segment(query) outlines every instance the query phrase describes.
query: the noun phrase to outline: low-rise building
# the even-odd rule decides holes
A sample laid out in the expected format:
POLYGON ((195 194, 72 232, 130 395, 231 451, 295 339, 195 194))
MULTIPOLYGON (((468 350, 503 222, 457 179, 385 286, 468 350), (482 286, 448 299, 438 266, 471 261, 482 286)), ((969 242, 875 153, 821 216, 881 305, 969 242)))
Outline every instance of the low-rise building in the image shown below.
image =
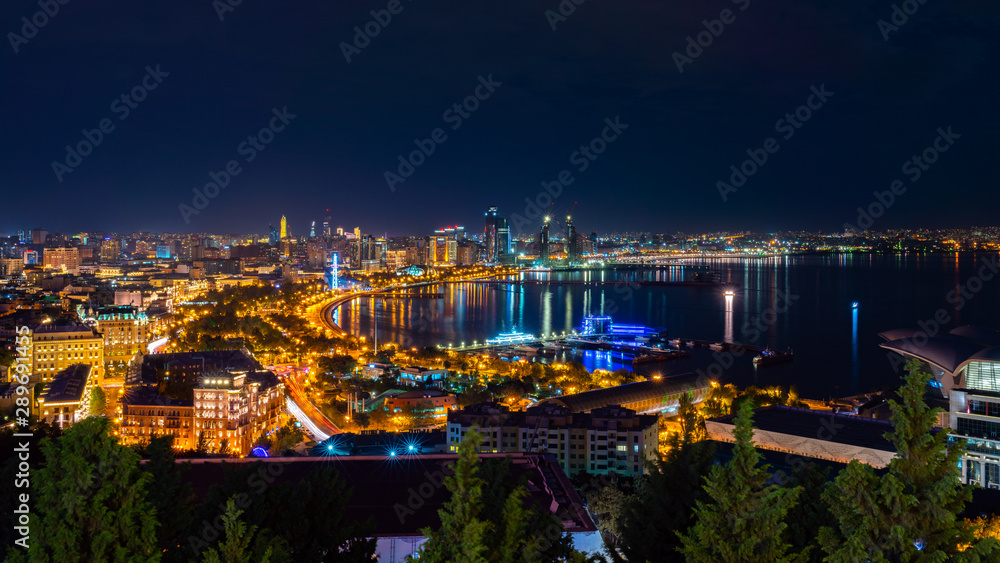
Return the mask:
POLYGON ((614 405, 597 408, 588 413, 573 413, 565 405, 545 404, 529 408, 524 412, 512 412, 506 407, 493 402, 470 406, 449 416, 447 428, 449 442, 454 452, 470 428, 476 427, 484 437, 479 451, 499 453, 530 452, 546 452, 554 455, 565 473, 571 476, 579 473, 641 475, 645 468, 645 462, 659 459, 658 415, 639 415, 633 410, 614 405))
POLYGON ((447 376, 447 369, 443 368, 437 368, 439 369, 410 366, 401 369, 399 375, 399 384, 414 387, 419 385, 432 386, 440 389, 446 380, 447 376))
POLYGON ((194 432, 194 407, 193 400, 170 399, 157 393, 154 388, 142 386, 129 389, 124 395, 121 401, 121 442, 127 445, 145 442, 155 437, 170 435, 174 436, 173 448, 181 450, 194 450, 197 446, 197 438, 194 432))
POLYGON ((390 413, 390 417, 401 414, 411 409, 420 413, 432 420, 434 424, 442 424, 447 422, 449 412, 456 410, 458 406, 456 395, 433 389, 423 390, 418 389, 384 398, 385 409, 390 413))
POLYGON ((39 409, 39 418, 51 425, 66 429, 90 415, 90 397, 91 391, 96 384, 93 375, 94 370, 90 364, 74 364, 62 370, 53 376, 47 383, 38 401, 39 409))
MULTIPOLYGON (((781 406, 771 406, 755 410, 753 418, 754 427, 753 438, 754 446, 758 449, 785 453, 790 458, 799 457, 812 458, 846 464, 854 460, 879 468, 886 467, 896 455, 895 447, 883 436, 893 428, 890 422, 847 415, 781 406)), ((734 443, 735 414, 706 421, 706 429, 710 439, 734 443)))

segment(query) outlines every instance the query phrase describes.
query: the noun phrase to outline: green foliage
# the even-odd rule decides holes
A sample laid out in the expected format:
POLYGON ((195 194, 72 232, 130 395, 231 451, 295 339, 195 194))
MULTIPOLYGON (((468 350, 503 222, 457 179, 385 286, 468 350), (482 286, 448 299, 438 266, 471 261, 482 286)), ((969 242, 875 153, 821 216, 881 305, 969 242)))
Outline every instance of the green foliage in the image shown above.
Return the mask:
POLYGON ((100 386, 95 385, 91 390, 90 397, 89 411, 91 416, 105 416, 107 408, 105 392, 100 386))
POLYGON ((242 519, 247 525, 257 527, 259 541, 255 538, 252 551, 260 558, 267 546, 273 546, 279 538, 283 549, 274 548, 273 563, 286 560, 300 562, 319 562, 331 560, 326 554, 338 554, 336 561, 345 562, 372 561, 376 543, 372 539, 374 525, 373 521, 360 521, 346 510, 353 493, 336 470, 330 467, 317 467, 310 469, 304 478, 296 481, 282 480, 281 475, 286 465, 279 462, 272 461, 226 466, 224 479, 210 490, 196 510, 192 524, 185 533, 184 549, 190 552, 206 547, 202 522, 214 522, 227 499, 236 499, 237 507, 243 510, 242 519))
POLYGON ((300 428, 296 427, 293 421, 289 420, 286 424, 273 433, 271 440, 272 442, 269 451, 271 455, 280 456, 297 445, 305 439, 305 435, 300 428))
POLYGON ((957 516, 971 498, 971 487, 960 485, 958 461, 964 448, 964 440, 949 448, 947 432, 932 432, 939 411, 928 406, 923 399, 929 377, 919 361, 910 361, 906 367, 908 373, 899 392, 901 402, 890 401, 893 429, 884 436, 895 445, 897 456, 890 462, 887 473, 878 476, 870 466, 852 462, 837 478, 823 496, 836 522, 834 526, 822 528, 819 541, 828 555, 825 561, 842 562, 859 560, 932 562, 949 560, 986 561, 999 555, 996 539, 975 539, 972 529, 958 521, 957 516))
POLYGON ((420 531, 427 539, 422 548, 421 559, 435 563, 487 563, 485 539, 489 531, 489 523, 478 519, 482 508, 482 488, 485 482, 477 476, 478 466, 477 453, 482 437, 475 429, 469 431, 459 445, 457 459, 453 467, 454 474, 445 479, 445 487, 453 495, 438 512, 441 522, 441 528, 437 530, 427 528, 420 531))
POLYGON ((317 360, 317 366, 320 371, 324 373, 337 374, 344 374, 353 373, 357 366, 357 360, 353 357, 349 355, 330 355, 328 356, 320 356, 317 360))
POLYGON ((224 525, 224 531, 225 539, 219 543, 216 548, 210 548, 205 554, 203 561, 207 563, 270 563, 288 559, 284 541, 269 537, 265 534, 257 534, 257 526, 248 526, 239 518, 243 511, 237 508, 235 499, 231 498, 226 502, 226 510, 221 519, 224 525))
POLYGON ((138 454, 120 445, 108 434, 109 420, 98 417, 90 417, 76 424, 57 440, 45 439, 40 446, 46 464, 35 472, 32 480, 38 488, 35 510, 41 521, 36 528, 45 532, 33 535, 28 559, 33 562, 118 561, 158 561, 161 556, 155 536, 156 512, 145 498, 153 475, 140 471, 138 454))
POLYGON ((691 561, 710 563, 737 563, 747 561, 785 562, 803 560, 802 556, 789 554, 791 545, 785 540, 787 525, 784 518, 801 492, 800 487, 788 488, 777 485, 767 485, 768 466, 759 466, 761 456, 753 446, 752 408, 749 401, 743 401, 735 421, 733 458, 724 466, 714 466, 705 482, 705 489, 711 502, 696 502, 695 523, 687 532, 678 533, 682 544, 680 551, 691 561))
POLYGON ((707 502, 709 498, 702 485, 713 465, 714 444, 706 440, 676 447, 671 450, 664 461, 656 464, 643 476, 637 480, 635 499, 627 505, 621 530, 622 541, 618 546, 629 561, 683 562, 685 558, 676 550, 680 545, 680 539, 676 532, 686 531, 691 525, 695 508, 698 502, 707 502))
POLYGON ((156 512, 159 522, 157 533, 158 544, 165 553, 165 559, 169 559, 169 554, 176 551, 181 541, 183 531, 191 522, 194 498, 190 486, 182 480, 183 472, 189 468, 191 464, 178 465, 175 461, 175 456, 172 448, 174 436, 168 435, 154 438, 150 441, 143 455, 148 461, 141 466, 142 470, 152 476, 151 485, 147 493, 147 500, 156 512))
POLYGON ((830 476, 829 468, 819 468, 813 463, 806 463, 797 459, 791 475, 783 485, 800 487, 802 491, 797 503, 790 509, 786 518, 792 551, 806 555, 810 563, 820 563, 823 558, 823 553, 816 544, 816 539, 821 528, 825 526, 832 526, 834 522, 833 517, 822 497, 830 476))

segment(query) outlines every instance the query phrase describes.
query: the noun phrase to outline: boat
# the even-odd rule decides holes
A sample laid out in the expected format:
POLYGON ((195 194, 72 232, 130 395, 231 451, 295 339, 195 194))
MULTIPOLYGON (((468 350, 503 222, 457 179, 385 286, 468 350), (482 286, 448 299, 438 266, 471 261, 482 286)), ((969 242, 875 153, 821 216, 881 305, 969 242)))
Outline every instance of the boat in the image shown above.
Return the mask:
POLYGON ((765 348, 761 353, 753 358, 753 362, 754 366, 760 367, 782 363, 791 362, 794 356, 790 349, 788 352, 778 352, 765 348))
POLYGON ((487 344, 492 345, 506 345, 532 342, 538 340, 535 336, 514 331, 516 332, 504 333, 499 334, 497 338, 487 340, 487 344))
POLYGON ((512 348, 514 351, 529 354, 538 354, 538 348, 528 345, 517 345, 512 348))
POLYGON ((673 339, 669 341, 670 345, 676 347, 674 348, 679 348, 684 347, 685 343, 685 341, 681 339, 673 339))
POLYGON ((712 350, 717 351, 721 351, 725 348, 724 344, 720 343, 713 343, 708 347, 712 350))
POLYGON ((661 353, 637 355, 632 361, 632 365, 663 362, 686 358, 689 358, 692 354, 688 351, 675 350, 661 353))

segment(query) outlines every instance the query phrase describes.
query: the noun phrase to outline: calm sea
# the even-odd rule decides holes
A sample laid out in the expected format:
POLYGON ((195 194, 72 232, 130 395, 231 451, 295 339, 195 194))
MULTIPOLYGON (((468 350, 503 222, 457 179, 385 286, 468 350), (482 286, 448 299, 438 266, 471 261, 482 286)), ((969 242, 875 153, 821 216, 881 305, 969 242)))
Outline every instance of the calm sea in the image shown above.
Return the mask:
MULTIPOLYGON (((408 347, 479 342, 511 329, 533 334, 578 330, 585 315, 608 314, 618 323, 666 328, 671 338, 745 342, 795 352, 794 363, 754 369, 751 352, 736 358, 718 379, 742 385, 796 385, 804 397, 819 398, 849 395, 896 385, 899 380, 877 334, 892 328, 918 327, 918 323, 948 317, 943 331, 965 324, 980 324, 1000 329, 1000 275, 988 280, 997 264, 997 253, 844 255, 814 255, 752 260, 726 259, 688 262, 674 267, 626 271, 591 271, 525 274, 527 278, 572 281, 570 285, 506 284, 452 284, 431 289, 445 294, 442 299, 388 299, 375 303, 370 299, 352 302, 335 313, 343 327, 373 338, 372 307, 377 312, 379 341, 396 341, 408 347), (636 281, 683 281, 706 271, 717 271, 736 293, 730 300, 725 297, 722 288, 640 285, 636 281)), ((711 350, 695 350, 692 358, 658 365, 657 369, 666 374, 703 370, 716 361, 711 350)), ((590 368, 630 367, 620 354, 588 352, 579 358, 590 368)))

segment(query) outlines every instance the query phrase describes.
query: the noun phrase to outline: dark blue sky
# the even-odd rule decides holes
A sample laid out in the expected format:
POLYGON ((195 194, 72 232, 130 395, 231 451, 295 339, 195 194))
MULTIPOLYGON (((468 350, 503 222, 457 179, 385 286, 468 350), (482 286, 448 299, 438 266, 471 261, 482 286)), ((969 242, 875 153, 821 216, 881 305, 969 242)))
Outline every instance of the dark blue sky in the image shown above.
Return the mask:
MULTIPOLYGON (((707 231, 712 230, 839 229, 899 178, 907 187, 873 227, 996 225, 998 132, 998 5, 976 1, 928 0, 885 40, 877 22, 892 17, 893 1, 720 0, 689 2, 587 0, 553 30, 544 11, 558 9, 559 1, 452 2, 400 0, 402 9, 348 64, 340 46, 389 2, 244 1, 220 19, 211 1, 71 1, 14 52, 9 34, 2 48, 6 140, 0 166, 4 199, 0 233, 35 227, 67 232, 85 230, 203 232, 261 232, 287 214, 293 233, 302 233, 329 208, 334 224, 374 233, 421 234, 455 223, 480 231, 486 205, 499 205, 503 215, 526 215, 525 198, 548 203, 540 185, 568 169, 575 180, 555 199, 554 211, 561 216, 576 203, 575 222, 583 230, 707 231), (383 174, 439 127, 448 136, 408 179, 390 191, 383 174), (231 159, 241 164, 240 173, 187 224, 178 208, 231 159), (780 146, 744 185, 724 201, 716 185, 771 136, 780 146), (52 166, 104 119, 116 128, 60 182, 52 166), (941 126, 961 135, 915 182, 900 169, 907 160, 933 144, 941 126), (273 108, 286 108, 296 116, 251 163, 238 146, 271 122, 273 108), (680 73, 672 55, 728 8, 730 22, 680 73), (775 122, 808 101, 812 85, 834 93, 787 141, 775 122), (608 117, 629 125, 583 172, 571 153, 601 134, 608 117), (454 131, 444 112, 476 91, 480 75, 501 83, 454 131), (148 65, 169 74, 127 116, 111 102, 142 83, 148 65)), ((40 11, 37 1, 9 0, 0 6, 4 33, 21 33, 22 19, 40 11)))

